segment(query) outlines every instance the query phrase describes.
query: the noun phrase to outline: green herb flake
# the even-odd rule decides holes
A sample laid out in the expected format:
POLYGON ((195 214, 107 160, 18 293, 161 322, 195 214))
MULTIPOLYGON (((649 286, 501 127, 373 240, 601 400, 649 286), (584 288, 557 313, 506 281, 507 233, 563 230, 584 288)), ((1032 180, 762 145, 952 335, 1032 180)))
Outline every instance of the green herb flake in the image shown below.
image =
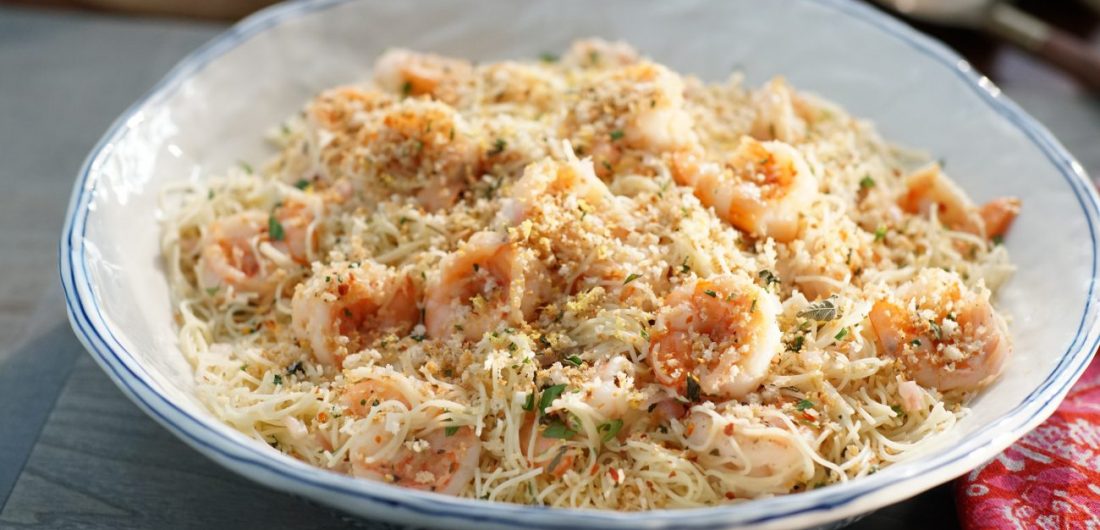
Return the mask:
POLYGON ((1000 235, 996 235, 991 238, 992 243, 996 246, 999 245, 1003 245, 1004 241, 1004 237, 1000 235))
POLYGON ((914 340, 910 341, 910 345, 917 347, 921 346, 922 344, 922 342, 918 339, 912 339, 914 340))
POLYGON ((252 166, 248 163, 244 161, 239 161, 239 165, 246 173, 251 174, 254 172, 252 166))
POLYGON ((701 388, 697 379, 693 375, 689 374, 686 378, 686 397, 692 402, 698 402, 701 396, 701 388))
POLYGON ((444 431, 446 437, 450 437, 456 434, 458 431, 460 427, 458 426, 447 426, 444 431))
POLYGON ((269 235, 271 240, 276 241, 281 241, 285 239, 285 233, 284 228, 277 218, 275 217, 274 213, 269 215, 268 224, 269 235))
POLYGON ((898 405, 892 405, 891 408, 896 415, 899 416, 903 416, 906 414, 905 413, 902 408, 898 405))
POLYGON ((886 236, 887 230, 886 226, 879 226, 876 230, 874 234, 874 241, 878 242, 884 240, 885 236, 886 236))
POLYGON ((702 291, 708 296, 709 296, 713 298, 717 298, 717 294, 715 291, 707 289, 707 290, 702 291))
POLYGON ((212 287, 205 289, 206 293, 210 296, 214 295, 218 292, 219 288, 218 286, 214 286, 216 287, 212 287))
POLYGON ((401 87, 401 93, 403 97, 409 96, 412 92, 412 85, 410 81, 405 81, 401 87))
POLYGON ((795 409, 799 411, 804 411, 811 408, 815 406, 814 402, 807 399, 803 399, 795 405, 795 409))
POLYGON ((564 392, 566 385, 564 384, 559 384, 548 387, 542 391, 539 401, 539 410, 540 414, 544 415, 547 408, 551 406, 556 399, 564 392))
POLYGON ((847 328, 843 328, 834 336, 835 340, 839 341, 843 339, 849 333, 849 329, 847 328))
POLYGON ((616 141, 622 139, 624 136, 624 132, 620 129, 618 129, 610 132, 610 137, 612 141, 616 141))
POLYGON ((838 318, 840 313, 834 298, 830 297, 813 303, 808 306, 803 310, 798 312, 797 316, 823 322, 830 321, 838 318))
POLYGON ((276 385, 282 385, 283 381, 283 377, 279 374, 275 374, 273 377, 273 383, 276 385))
POLYGON ((488 156, 493 156, 498 155, 504 151, 507 146, 507 142, 503 139, 498 138, 494 142, 492 147, 487 153, 488 156))
POLYGON ((614 438, 620 431, 623 425, 623 421, 620 419, 616 419, 602 424, 598 426, 597 430, 601 435, 601 440, 605 443, 614 438))
POLYGON ((859 184, 861 189, 869 189, 875 186, 875 182, 868 174, 861 179, 859 184))
POLYGON ((943 334, 941 326, 934 321, 930 320, 928 322, 931 331, 938 341, 943 339, 943 334))
POLYGON ((576 433, 576 432, 568 428, 565 424, 558 420, 553 420, 542 433, 542 436, 546 438, 561 439, 571 439, 576 433))
POLYGON ((634 273, 630 273, 626 278, 623 283, 623 285, 629 284, 631 282, 641 277, 640 276, 640 275, 634 273))
POLYGON ((294 185, 297 189, 302 190, 306 189, 310 184, 310 182, 306 179, 300 179, 296 181, 294 185))
POLYGON ((583 365, 584 361, 580 357, 576 355, 572 355, 564 359, 575 366, 579 366, 583 365))
POLYGON ((774 283, 776 284, 781 283, 780 279, 773 273, 770 270, 764 269, 758 272, 758 276, 764 281, 766 286, 769 286, 774 283))
POLYGON ((535 392, 532 392, 527 394, 525 401, 522 407, 523 410, 530 411, 534 410, 535 392))
POLYGON ((800 352, 803 346, 805 339, 804 335, 798 335, 787 344, 789 350, 795 352, 800 352))
POLYGON ((548 52, 544 52, 539 55, 540 61, 547 63, 554 63, 558 61, 559 57, 555 54, 548 52))

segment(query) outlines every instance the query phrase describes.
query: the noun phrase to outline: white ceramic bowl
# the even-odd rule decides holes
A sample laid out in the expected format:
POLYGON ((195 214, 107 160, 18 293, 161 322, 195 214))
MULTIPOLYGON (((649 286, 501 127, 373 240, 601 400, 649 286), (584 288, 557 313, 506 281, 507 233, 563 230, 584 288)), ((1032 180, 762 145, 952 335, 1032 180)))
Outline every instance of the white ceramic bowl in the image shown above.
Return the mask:
POLYGON ((147 413, 188 444, 223 465, 258 482, 372 518, 430 526, 486 529, 519 525, 542 528, 617 527, 621 528, 802 527, 840 521, 913 495, 959 475, 997 454, 1049 415, 1084 368, 1097 345, 1097 197, 1080 167, 1051 135, 948 49, 864 5, 835 0, 729 1, 665 3, 441 0, 412 4, 382 1, 298 3, 273 7, 245 20, 186 58, 113 124, 85 162, 75 185, 60 248, 60 271, 74 332, 119 387, 147 413), (294 111, 318 89, 364 77, 373 58, 386 46, 405 46, 478 59, 534 56, 545 50, 562 50, 573 38, 595 35, 625 40, 673 68, 716 81, 738 66, 754 85, 775 74, 785 74, 796 87, 817 92, 876 122, 887 139, 927 149, 946 160, 949 172, 978 200, 1006 194, 1024 197, 1024 209, 1006 242, 1020 270, 1000 295, 1000 304, 1012 318, 1017 349, 1003 377, 972 403, 972 413, 925 451, 869 477, 805 493, 706 509, 636 513, 552 509, 451 498, 348 477, 307 466, 221 424, 193 398, 191 370, 177 348, 168 291, 158 255, 157 192, 166 182, 200 178, 243 160, 259 162, 270 154, 260 134, 294 111))

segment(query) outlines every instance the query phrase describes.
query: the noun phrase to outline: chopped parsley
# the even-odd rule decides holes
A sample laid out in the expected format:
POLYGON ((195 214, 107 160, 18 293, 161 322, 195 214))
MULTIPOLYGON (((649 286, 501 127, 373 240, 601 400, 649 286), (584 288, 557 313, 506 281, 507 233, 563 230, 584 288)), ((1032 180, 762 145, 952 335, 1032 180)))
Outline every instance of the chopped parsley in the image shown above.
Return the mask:
POLYGON ((640 275, 634 273, 630 273, 626 278, 623 283, 623 285, 629 284, 631 282, 641 277, 640 276, 640 275))
POLYGON ((874 234, 874 241, 878 242, 884 240, 885 236, 886 236, 887 230, 886 226, 879 226, 876 230, 874 234))
POLYGON ((934 321, 928 320, 930 329, 937 340, 943 340, 943 334, 941 326, 934 321))
POLYGON ((444 431, 446 437, 450 437, 457 433, 460 427, 458 426, 447 426, 444 431))
POLYGON ((992 243, 995 245, 1003 245, 1004 241, 1004 237, 1000 235, 996 235, 991 238, 992 243))
POLYGON ((530 411, 534 410, 535 392, 530 392, 532 393, 528 393, 524 403, 522 407, 523 410, 530 411))
POLYGON ((773 273, 770 270, 764 269, 758 272, 758 276, 765 282, 765 286, 769 286, 774 283, 776 284, 781 283, 779 278, 773 273))
POLYGON ((505 150, 507 146, 507 142, 503 139, 498 138, 494 142, 493 146, 487 153, 488 156, 493 156, 498 155, 505 150))
POLYGON ((559 384, 548 387, 543 390, 539 400, 539 411, 543 416, 546 412, 546 409, 551 406, 556 399, 564 392, 566 385, 564 384, 559 384))
POLYGON ((910 345, 919 347, 923 343, 918 339, 913 339, 910 343, 910 345))
POLYGON ((218 292, 219 288, 218 286, 214 286, 216 287, 212 287, 205 289, 206 293, 210 296, 212 296, 218 292))
POLYGON ((615 437, 621 429, 623 425, 623 421, 620 419, 616 419, 602 424, 598 426, 597 430, 601 435, 601 440, 606 443, 615 437))
POLYGON ((306 179, 300 179, 295 182, 294 186, 299 190, 303 190, 309 186, 310 182, 306 179))
POLYGON ((281 241, 285 239, 285 233, 284 228, 275 216, 274 213, 269 215, 268 223, 269 235, 272 241, 281 241))
POLYGON ((834 336, 835 340, 842 340, 848 334, 849 330, 848 328, 843 328, 834 336))
POLYGON ((839 310, 833 297, 830 297, 823 300, 820 300, 811 304, 805 309, 798 312, 797 316, 814 320, 821 322, 830 321, 839 317, 839 310))
POLYGON ((717 297, 717 293, 715 291, 707 289, 703 291, 705 295, 715 298, 717 297))
POLYGON ((573 355, 566 358, 565 360, 575 366, 579 366, 583 365, 584 361, 578 355, 573 355))
POLYGON ((612 141, 616 141, 623 138, 624 136, 624 132, 620 129, 618 129, 610 132, 610 137, 612 141))
POLYGON ((894 412, 896 415, 901 416, 905 415, 905 413, 899 405, 892 405, 891 408, 894 412))
POLYGON ((686 390, 687 398, 692 402, 698 402, 701 396, 701 388, 697 379, 693 375, 689 374, 686 378, 686 390))
POLYGON ((559 420, 553 420, 542 433, 542 436, 547 438, 562 439, 568 439, 573 437, 576 433, 559 420))
POLYGON ((804 411, 811 408, 815 406, 814 402, 807 399, 802 399, 795 405, 795 409, 799 411, 804 411))
POLYGON ((410 81, 405 81, 401 87, 401 94, 405 97, 409 96, 412 92, 412 85, 410 81))
POLYGON ((867 189, 871 188, 875 186, 875 182, 868 174, 861 179, 859 184, 861 189, 867 189))
POLYGON ((553 63, 558 61, 559 57, 555 54, 548 52, 544 52, 539 55, 539 59, 543 62, 548 63, 553 63))
POLYGON ((283 377, 279 374, 275 374, 273 377, 273 383, 276 385, 282 385, 283 381, 283 377))
POLYGON ((791 351, 798 352, 802 349, 805 339, 804 335, 798 335, 787 344, 788 349, 791 351))

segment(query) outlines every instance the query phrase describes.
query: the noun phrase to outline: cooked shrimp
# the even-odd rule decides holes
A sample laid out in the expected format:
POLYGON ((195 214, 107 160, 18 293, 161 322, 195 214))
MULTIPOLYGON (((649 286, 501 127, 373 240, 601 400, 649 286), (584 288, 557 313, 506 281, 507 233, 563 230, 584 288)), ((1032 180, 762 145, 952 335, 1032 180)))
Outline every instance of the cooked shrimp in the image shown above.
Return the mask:
POLYGON ((995 199, 980 208, 976 207, 962 189, 945 175, 938 164, 933 163, 909 175, 906 179, 906 192, 898 201, 899 206, 907 212, 916 214, 929 212, 935 206, 938 220, 949 228, 970 233, 982 237, 990 238, 1003 235, 1008 229, 1020 210, 1020 199, 1008 197, 995 199))
POLYGON ((966 391, 977 390, 997 377, 1011 352, 1011 343, 1004 320, 996 313, 989 301, 989 292, 983 288, 975 291, 968 288, 955 273, 933 268, 921 270, 915 278, 899 287, 895 297, 877 301, 870 312, 869 319, 879 346, 885 354, 899 359, 906 365, 915 381, 922 386, 946 391, 959 390, 966 391))
POLYGON ((752 95, 752 105, 756 114, 749 133, 758 140, 777 140, 788 143, 800 142, 806 135, 807 121, 803 117, 810 112, 806 105, 781 77, 775 77, 752 95))
POLYGON ((780 346, 780 332, 777 320, 781 305, 775 295, 759 287, 746 277, 738 275, 728 275, 691 281, 674 290, 666 298, 652 333, 648 359, 658 382, 690 398, 697 399, 700 393, 727 399, 739 398, 756 389, 766 376, 772 359, 780 346))
POLYGON ((403 49, 391 49, 382 54, 376 61, 374 68, 374 79, 379 86, 388 91, 408 96, 428 95, 433 98, 453 105, 458 103, 462 87, 472 81, 473 68, 468 61, 424 53, 419 53, 403 49))
POLYGON ((795 485, 812 477, 814 468, 813 461, 799 449, 793 437, 798 435, 783 427, 783 423, 772 418, 758 419, 735 418, 720 414, 712 409, 696 406, 683 421, 684 445, 695 453, 702 463, 708 467, 730 467, 744 472, 746 483, 751 481, 752 485, 743 491, 734 486, 733 493, 740 495, 744 493, 757 494, 761 492, 786 493, 795 485))
POLYGON ((520 449, 530 466, 542 466, 545 472, 560 478, 567 471, 571 469, 579 451, 566 445, 565 440, 543 436, 543 430, 531 413, 520 429, 519 437, 520 449))
POLYGON ((585 397, 584 402, 591 406, 605 419, 622 419, 635 410, 631 403, 635 401, 634 379, 635 373, 635 367, 632 361, 625 357, 619 355, 597 361, 593 368, 594 376, 579 388, 585 397))
POLYGON ((691 186, 703 205, 714 208, 717 215, 742 231, 757 237, 770 237, 780 242, 792 241, 798 234, 800 214, 809 204, 817 193, 818 182, 798 151, 783 142, 760 142, 746 136, 729 162, 722 166, 701 161, 699 153, 686 152, 675 154, 673 160, 673 175, 680 184, 691 186))
POLYGON ((480 159, 480 146, 471 137, 466 122, 451 107, 437 102, 421 100, 405 100, 382 112, 378 121, 363 128, 359 134, 359 141, 366 149, 365 157, 358 161, 357 173, 374 175, 388 190, 413 194, 426 209, 433 211, 451 206, 467 183, 474 178, 480 159))
POLYGON ((338 87, 321 92, 306 108, 306 116, 315 125, 335 134, 352 133, 360 128, 365 122, 365 114, 390 105, 394 102, 394 98, 388 94, 369 88, 351 85, 338 87))
POLYGON ((299 341, 308 344, 315 358, 323 363, 339 367, 346 356, 368 346, 370 341, 387 333, 393 333, 399 336, 407 334, 419 320, 416 288, 410 278, 377 263, 367 261, 357 264, 343 262, 316 268, 312 277, 297 288, 292 301, 292 331, 299 341))
POLYGON ((567 52, 561 59, 561 64, 568 67, 621 67, 636 63, 639 59, 639 53, 630 45, 621 41, 608 41, 596 38, 591 38, 574 41, 567 52))
POLYGON ((577 209, 605 214, 618 209, 614 196, 603 181, 596 176, 591 160, 578 160, 567 145, 570 158, 565 164, 549 158, 527 165, 521 178, 512 186, 510 195, 505 201, 500 210, 501 216, 509 225, 516 225, 531 217, 536 210, 547 203, 550 197, 565 197, 574 199, 577 204, 568 204, 569 209, 577 209))
POLYGON ((404 444, 394 452, 393 456, 383 459, 376 459, 363 449, 350 452, 353 473, 357 476, 395 484, 406 487, 452 495, 459 495, 472 480, 478 467, 481 450, 481 441, 470 427, 460 427, 454 431, 439 429, 419 434, 412 444, 404 444))
POLYGON ((547 274, 543 266, 528 249, 519 248, 508 240, 508 236, 493 232, 479 232, 472 235, 463 247, 443 260, 438 273, 429 283, 425 305, 425 324, 429 335, 434 338, 445 338, 459 331, 469 340, 477 340, 500 324, 517 325, 531 318, 545 295, 547 274))
POLYGON ((644 61, 628 66, 609 70, 604 74, 592 78, 578 90, 576 102, 572 105, 563 123, 562 136, 570 139, 579 152, 583 150, 592 157, 598 174, 605 178, 612 173, 627 149, 663 152, 686 148, 697 141, 691 116, 684 108, 683 82, 677 74, 660 65, 644 61))
POLYGON ((309 229, 314 214, 304 203, 289 200, 285 205, 278 206, 269 214, 253 211, 247 211, 216 219, 209 228, 198 266, 200 286, 207 290, 229 285, 238 291, 268 295, 280 279, 273 273, 279 268, 287 268, 306 263, 316 244, 315 234, 310 234, 309 229))
POLYGON ((508 104, 510 112, 523 111, 527 115, 532 117, 552 111, 558 106, 557 95, 566 89, 564 79, 544 67, 515 62, 506 61, 478 67, 477 72, 482 85, 481 104, 508 104))

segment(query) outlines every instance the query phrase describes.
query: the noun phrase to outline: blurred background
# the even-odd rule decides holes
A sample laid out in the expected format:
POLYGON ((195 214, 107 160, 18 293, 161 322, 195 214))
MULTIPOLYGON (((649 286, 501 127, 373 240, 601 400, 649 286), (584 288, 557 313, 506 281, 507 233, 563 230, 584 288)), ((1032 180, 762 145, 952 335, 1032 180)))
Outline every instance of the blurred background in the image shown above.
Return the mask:
MULTIPOLYGON (((56 278, 56 244, 73 179, 82 160, 110 122, 182 57, 247 14, 272 3, 266 0, 68 0, 22 1, 0 0, 0 479, 0 528, 198 528, 221 527, 309 528, 379 527, 239 479, 185 446, 138 411, 94 365, 69 331, 56 278)), ((1100 0, 1026 0, 1010 3, 981 0, 883 0, 871 4, 938 38, 956 50, 1055 134, 1095 178, 1100 175, 1100 6, 1100 0)), ((953 487, 949 484, 869 516, 851 528, 958 528, 953 487)))

